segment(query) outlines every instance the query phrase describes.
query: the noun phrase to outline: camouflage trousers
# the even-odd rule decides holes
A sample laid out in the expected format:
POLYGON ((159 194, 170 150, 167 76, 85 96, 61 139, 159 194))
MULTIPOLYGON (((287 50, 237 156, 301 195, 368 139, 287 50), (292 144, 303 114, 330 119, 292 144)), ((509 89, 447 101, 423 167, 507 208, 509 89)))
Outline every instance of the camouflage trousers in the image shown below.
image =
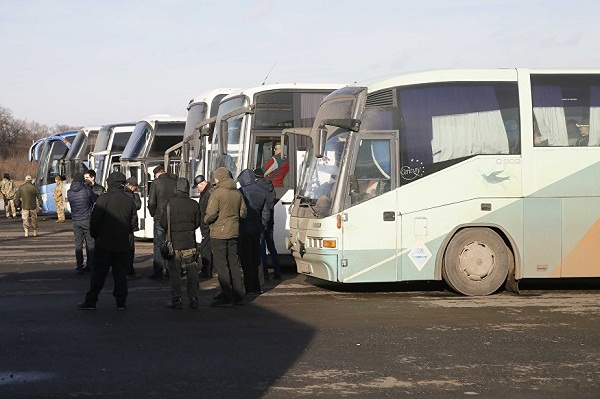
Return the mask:
POLYGON ((58 219, 58 221, 65 221, 64 204, 63 200, 59 200, 55 202, 58 219))
POLYGON ((21 212, 23 223, 23 227, 26 232, 30 229, 31 226, 35 232, 38 228, 38 225, 37 210, 30 210, 22 209, 21 212))
POLYGON ((12 217, 16 217, 17 212, 15 206, 14 199, 5 199, 4 201, 5 213, 6 217, 9 218, 12 212, 12 217))

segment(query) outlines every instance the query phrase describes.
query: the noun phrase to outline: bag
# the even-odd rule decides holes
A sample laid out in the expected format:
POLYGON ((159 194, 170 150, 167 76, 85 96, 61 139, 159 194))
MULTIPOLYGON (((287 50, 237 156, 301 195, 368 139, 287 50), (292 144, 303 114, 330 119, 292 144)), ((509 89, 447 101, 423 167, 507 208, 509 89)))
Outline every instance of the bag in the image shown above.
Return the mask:
POLYGON ((171 242, 169 238, 163 243, 161 244, 160 249, 161 254, 163 258, 169 260, 169 259, 173 259, 175 255, 175 251, 171 242))
POLYGON ((167 232, 167 236, 165 242, 160 245, 160 252, 163 258, 169 260, 175 258, 175 251, 171 240, 170 227, 170 203, 167 203, 167 225, 168 227, 167 232))

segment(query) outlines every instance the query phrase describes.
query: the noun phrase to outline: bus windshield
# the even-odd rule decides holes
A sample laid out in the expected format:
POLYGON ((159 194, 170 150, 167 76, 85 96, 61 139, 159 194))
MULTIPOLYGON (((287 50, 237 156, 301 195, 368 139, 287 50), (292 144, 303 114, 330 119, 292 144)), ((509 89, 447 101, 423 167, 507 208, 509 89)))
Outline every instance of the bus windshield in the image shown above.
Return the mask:
POLYGON ((207 104, 203 102, 191 105, 188 111, 187 117, 185 125, 184 138, 192 136, 198 124, 199 123, 206 119, 207 104))
POLYGON ((152 133, 152 128, 149 123, 144 121, 137 123, 128 142, 128 143, 124 150, 123 157, 125 159, 134 159, 139 158, 143 156, 148 143, 152 133))
MULTIPOLYGON (((211 172, 213 172, 219 167, 226 167, 235 179, 241 171, 241 146, 242 140, 241 136, 242 128, 242 123, 247 114, 240 114, 227 120, 228 131, 227 138, 227 154, 223 155, 219 153, 218 138, 219 134, 214 134, 213 140, 213 144, 211 148, 211 172)), ((247 105, 247 97, 236 97, 221 104, 218 111, 217 123, 215 127, 215 132, 219 131, 223 116, 247 105)))
POLYGON ((314 149, 310 145, 306 158, 307 162, 302 173, 302 179, 298 191, 298 195, 305 200, 308 200, 310 204, 315 205, 318 212, 317 216, 323 217, 331 214, 331 205, 333 201, 334 190, 340 171, 342 156, 345 150, 349 135, 348 130, 342 129, 338 129, 335 133, 331 135, 327 141, 325 148, 325 154, 320 158, 314 157, 314 149))

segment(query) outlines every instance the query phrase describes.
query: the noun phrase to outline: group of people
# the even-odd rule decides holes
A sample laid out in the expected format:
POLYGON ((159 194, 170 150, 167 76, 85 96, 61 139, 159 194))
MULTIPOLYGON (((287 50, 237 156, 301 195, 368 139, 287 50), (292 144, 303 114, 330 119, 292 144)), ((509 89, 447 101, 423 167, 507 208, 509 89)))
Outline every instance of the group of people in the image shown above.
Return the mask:
POLYGON ((154 255, 152 280, 162 280, 165 268, 171 282, 171 300, 167 306, 172 309, 183 309, 181 277, 184 271, 187 276, 187 293, 190 308, 198 308, 199 278, 212 277, 214 268, 222 291, 214 299, 212 306, 224 307, 244 304, 244 294, 262 294, 261 282, 269 278, 265 248, 269 248, 273 261, 275 279, 281 279, 281 271, 276 250, 273 241, 273 208, 277 200, 271 180, 264 178, 261 169, 254 171, 247 169, 241 172, 238 178, 240 185, 239 189, 229 171, 223 167, 217 169, 214 174, 214 185, 209 183, 203 175, 195 176, 194 183, 199 193, 199 202, 189 199, 189 182, 186 178, 173 179, 160 164, 154 170, 154 180, 151 186, 148 201, 148 209, 154 220, 154 255), (164 259, 160 248, 166 240, 171 241, 175 255, 170 259, 164 259), (201 244, 196 245, 195 232, 199 227, 202 234, 201 244))
MULTIPOLYGON (((216 271, 221 289, 211 306, 224 307, 243 304, 245 294, 261 294, 263 281, 269 279, 266 248, 270 252, 274 269, 273 279, 281 279, 281 270, 273 239, 273 209, 277 200, 272 180, 264 177, 263 169, 243 170, 238 177, 239 190, 230 172, 224 167, 216 169, 212 185, 203 175, 195 176, 194 183, 200 195, 198 203, 189 197, 190 184, 186 178, 175 179, 160 165, 154 169, 154 179, 150 187, 147 209, 154 220, 154 254, 152 279, 161 280, 165 274, 169 276, 171 288, 171 300, 167 306, 173 309, 182 309, 182 275, 187 275, 187 293, 190 309, 198 308, 199 278, 211 278, 216 271), (167 239, 173 244, 174 256, 168 260, 163 257, 161 247, 167 239), (196 231, 199 227, 202 234, 202 243, 196 244, 196 231)), ((110 268, 114 279, 114 295, 118 309, 126 309, 127 280, 141 277, 134 270, 135 246, 134 233, 138 228, 137 210, 141 208, 141 200, 137 192, 138 183, 134 177, 127 178, 121 172, 112 172, 107 179, 107 191, 95 182, 95 172, 88 169, 85 173, 75 172, 65 198, 70 206, 75 243, 76 273, 91 271, 90 287, 78 309, 94 310, 110 268), (85 245, 87 262, 83 262, 85 245)), ((0 188, 7 204, 14 200, 11 217, 16 217, 16 209, 21 209, 25 236, 33 229, 33 235, 38 236, 37 211, 43 206, 39 188, 33 184, 29 175, 24 184, 17 188, 6 173, 0 188)), ((64 221, 64 204, 62 178, 56 177, 57 188, 54 193, 59 223, 64 221)), ((10 218, 10 207, 5 214, 10 218)))
POLYGON ((34 237, 38 235, 38 226, 37 211, 42 209, 43 202, 39 188, 32 183, 32 177, 27 175, 24 183, 17 188, 15 183, 11 178, 9 173, 4 173, 4 177, 0 183, 0 188, 4 201, 6 218, 15 218, 17 215, 17 211, 20 211, 23 223, 24 236, 28 238, 30 229, 34 237))

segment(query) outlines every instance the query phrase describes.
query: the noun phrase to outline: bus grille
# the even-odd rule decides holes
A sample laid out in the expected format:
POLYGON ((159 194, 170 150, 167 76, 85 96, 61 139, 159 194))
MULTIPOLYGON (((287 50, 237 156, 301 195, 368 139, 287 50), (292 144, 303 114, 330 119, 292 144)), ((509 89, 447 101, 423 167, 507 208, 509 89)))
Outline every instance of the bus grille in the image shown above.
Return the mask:
POLYGON ((366 107, 379 107, 392 106, 395 104, 394 91, 393 89, 386 89, 380 91, 368 94, 366 102, 366 107))

